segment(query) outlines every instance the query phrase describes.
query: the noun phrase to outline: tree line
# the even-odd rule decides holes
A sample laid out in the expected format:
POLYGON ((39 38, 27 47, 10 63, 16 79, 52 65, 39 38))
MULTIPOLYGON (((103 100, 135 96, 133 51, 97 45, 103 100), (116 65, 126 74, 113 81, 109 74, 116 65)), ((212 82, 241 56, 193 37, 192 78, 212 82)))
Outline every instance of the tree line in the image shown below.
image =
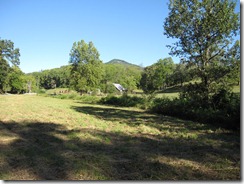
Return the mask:
POLYGON ((13 93, 19 93, 35 91, 39 89, 48 89, 60 87, 67 87, 76 90, 82 94, 98 90, 98 89, 105 93, 112 93, 114 89, 111 84, 114 83, 120 83, 131 92, 136 89, 142 89, 146 93, 152 93, 155 91, 179 84, 182 86, 186 82, 194 80, 200 81, 185 87, 185 96, 194 95, 208 102, 213 95, 224 89, 230 88, 235 83, 239 84, 240 78, 240 44, 239 39, 233 44, 233 37, 236 36, 239 30, 239 15, 234 12, 235 2, 226 0, 222 1, 218 0, 210 1, 187 0, 187 1, 175 0, 169 2, 169 16, 165 19, 164 26, 164 34, 168 37, 177 40, 174 44, 167 46, 171 49, 169 55, 182 57, 180 64, 175 64, 171 57, 160 59, 155 63, 150 66, 140 69, 130 66, 126 66, 115 64, 105 64, 101 61, 99 52, 92 42, 87 43, 83 40, 74 43, 71 49, 70 54, 69 65, 59 68, 26 74, 21 71, 19 67, 19 59, 20 53, 18 48, 14 48, 14 43, 10 40, 4 40, 0 39, 0 93, 8 92, 13 93))
POLYGON ((69 65, 63 66, 57 68, 24 74, 19 67, 20 62, 19 61, 20 52, 18 48, 14 48, 14 43, 10 40, 1 40, 0 77, 1 75, 0 84, 0 93, 10 92, 8 93, 22 93, 37 92, 42 89, 67 88, 73 89, 82 94, 98 90, 102 91, 104 93, 116 93, 116 90, 112 84, 114 83, 118 83, 125 87, 129 93, 137 89, 144 89, 145 91, 149 91, 153 89, 159 89, 165 85, 163 83, 170 85, 177 83, 176 70, 178 70, 180 64, 175 64, 171 58, 160 59, 157 63, 145 68, 130 64, 124 64, 114 62, 108 63, 103 63, 99 57, 99 53, 92 42, 87 43, 83 40, 74 43, 70 53, 69 65), (155 76, 149 76, 147 72, 151 69, 155 76), (172 82, 172 76, 175 75, 174 80, 172 82), (146 75, 148 75, 146 80, 144 80, 146 75), (154 80, 150 81, 152 77, 154 80), (168 78, 166 79, 166 74, 168 78), (154 84, 149 84, 150 82, 154 84))
MULTIPOLYGON (((113 62, 109 63, 103 63, 99 58, 99 53, 92 42, 87 43, 83 40, 74 43, 70 53, 70 60, 68 65, 48 70, 43 70, 38 72, 26 73, 28 74, 23 73, 19 67, 19 58, 20 54, 19 49, 15 49, 13 41, 7 40, 1 40, 0 75, 0 92, 19 93, 37 92, 42 89, 67 88, 73 89, 82 94, 98 90, 102 91, 104 93, 113 93, 117 92, 112 83, 118 83, 125 87, 130 93, 137 89, 141 89, 147 94, 173 86, 179 86, 183 87, 184 83, 191 81, 197 78, 200 79, 196 74, 198 67, 196 66, 190 66, 185 61, 175 64, 171 57, 160 59, 155 63, 150 66, 144 68, 134 65, 113 62)), ((228 57, 232 63, 228 62, 221 65, 215 66, 209 69, 208 78, 213 82, 221 81, 225 87, 228 86, 239 85, 240 77, 240 45, 238 40, 230 50, 228 57)))

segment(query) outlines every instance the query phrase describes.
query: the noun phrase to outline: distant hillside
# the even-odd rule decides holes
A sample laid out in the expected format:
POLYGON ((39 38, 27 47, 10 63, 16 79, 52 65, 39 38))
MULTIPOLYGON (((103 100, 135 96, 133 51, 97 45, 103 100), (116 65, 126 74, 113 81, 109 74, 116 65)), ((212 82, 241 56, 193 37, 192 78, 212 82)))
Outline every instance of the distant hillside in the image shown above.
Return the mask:
POLYGON ((131 66, 136 67, 142 69, 142 67, 134 64, 132 64, 126 61, 119 59, 112 59, 112 60, 104 64, 119 64, 131 67, 131 66))

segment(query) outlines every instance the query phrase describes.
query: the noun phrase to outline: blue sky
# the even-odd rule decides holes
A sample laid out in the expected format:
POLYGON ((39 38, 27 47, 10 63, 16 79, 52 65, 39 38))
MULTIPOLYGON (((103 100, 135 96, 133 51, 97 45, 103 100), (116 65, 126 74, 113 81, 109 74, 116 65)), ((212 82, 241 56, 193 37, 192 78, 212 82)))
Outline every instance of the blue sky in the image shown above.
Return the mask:
MULTIPOLYGON (((149 66, 161 58, 170 57, 168 54, 169 50, 165 46, 174 42, 170 39, 166 38, 163 33, 163 23, 168 14, 167 0, 0 0, 0 20, 1 24, 0 35, 1 39, 9 39, 14 42, 15 46, 20 49, 20 67, 25 73, 47 69, 56 68, 68 64, 70 51, 74 42, 84 40, 87 42, 92 41, 100 54, 100 58, 104 63, 115 58, 122 59, 132 63, 145 66, 149 66)), ((172 57, 176 64, 180 58, 172 57)), ((237 10, 239 12, 239 4, 237 10)))

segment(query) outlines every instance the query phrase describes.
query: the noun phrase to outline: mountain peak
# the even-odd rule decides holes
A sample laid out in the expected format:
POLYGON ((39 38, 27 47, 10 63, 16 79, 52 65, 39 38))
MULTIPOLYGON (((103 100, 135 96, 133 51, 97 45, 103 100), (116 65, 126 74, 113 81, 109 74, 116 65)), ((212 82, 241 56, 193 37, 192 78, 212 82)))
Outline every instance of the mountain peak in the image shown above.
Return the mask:
POLYGON ((106 63, 107 64, 119 64, 127 66, 132 66, 142 68, 140 66, 133 64, 123 60, 119 59, 113 59, 106 63))
POLYGON ((120 59, 113 59, 108 62, 106 63, 109 64, 127 64, 132 65, 130 63, 120 59))

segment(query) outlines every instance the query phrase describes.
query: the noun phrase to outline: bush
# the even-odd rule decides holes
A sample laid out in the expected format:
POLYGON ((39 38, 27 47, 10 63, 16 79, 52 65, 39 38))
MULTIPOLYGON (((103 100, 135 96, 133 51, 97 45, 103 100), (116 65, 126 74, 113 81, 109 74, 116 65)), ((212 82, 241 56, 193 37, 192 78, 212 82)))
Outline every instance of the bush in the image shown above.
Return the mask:
POLYGON ((126 107, 134 107, 138 106, 137 107, 143 104, 144 104, 145 100, 143 98, 134 96, 129 96, 126 94, 123 95, 119 97, 114 96, 110 95, 109 95, 106 97, 102 98, 99 102, 103 104, 107 104, 112 105, 126 107))
POLYGON ((39 89, 35 91, 39 94, 45 94, 46 92, 46 90, 44 89, 39 89))
POLYGON ((72 94, 67 94, 67 98, 70 99, 76 99, 78 97, 76 96, 80 96, 79 95, 75 93, 70 93, 72 94))
POLYGON ((74 99, 77 100, 78 100, 85 103, 98 103, 100 99, 100 97, 87 95, 82 95, 84 96, 78 96, 74 99))
POLYGON ((190 102, 193 106, 197 108, 202 107, 200 108, 205 108, 209 107, 209 92, 206 86, 202 83, 198 83, 192 84, 191 83, 189 84, 184 86, 182 92, 180 93, 180 97, 181 99, 185 99, 190 102))
POLYGON ((188 109, 190 108, 189 101, 181 99, 176 99, 178 98, 173 99, 165 98, 156 98, 153 102, 153 103, 150 109, 153 112, 167 115, 172 116, 176 116, 181 118, 185 118, 185 116, 190 112, 185 110, 188 108, 188 109))
POLYGON ((218 105, 213 106, 213 103, 210 104, 211 106, 204 108, 201 106, 197 107, 194 103, 194 101, 190 101, 184 98, 176 99, 161 98, 161 99, 158 98, 153 101, 153 104, 150 109, 153 112, 166 115, 178 117, 184 119, 201 122, 202 123, 207 123, 215 125, 226 128, 236 129, 240 129, 240 96, 233 94, 222 94, 222 91, 219 95, 213 96, 213 99, 220 98, 218 105), (224 97, 220 97, 221 94, 224 97))

